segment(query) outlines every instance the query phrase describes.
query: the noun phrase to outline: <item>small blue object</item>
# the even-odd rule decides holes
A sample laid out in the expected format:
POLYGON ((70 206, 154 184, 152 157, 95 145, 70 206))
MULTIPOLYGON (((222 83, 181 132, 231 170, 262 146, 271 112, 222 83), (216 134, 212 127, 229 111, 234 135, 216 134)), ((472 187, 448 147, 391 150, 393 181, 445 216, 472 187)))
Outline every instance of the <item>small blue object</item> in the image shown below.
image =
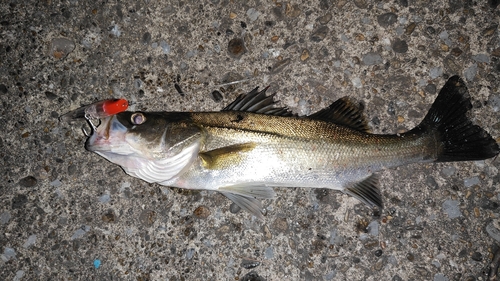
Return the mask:
POLYGON ((95 259, 94 262, 94 266, 97 270, 100 266, 101 264, 101 262, 99 259, 95 259))

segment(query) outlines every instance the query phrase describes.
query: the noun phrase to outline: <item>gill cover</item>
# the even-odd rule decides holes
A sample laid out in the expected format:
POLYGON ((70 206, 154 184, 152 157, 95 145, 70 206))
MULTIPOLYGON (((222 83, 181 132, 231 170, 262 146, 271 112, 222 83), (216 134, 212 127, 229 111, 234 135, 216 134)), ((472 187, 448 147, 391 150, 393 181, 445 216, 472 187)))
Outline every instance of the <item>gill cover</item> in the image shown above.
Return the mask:
POLYGON ((151 183, 163 182, 179 175, 188 168, 197 157, 201 142, 201 130, 190 121, 188 114, 178 113, 154 113, 132 112, 122 112, 104 120, 87 142, 87 149, 95 152, 113 163, 120 165, 126 173, 151 183))

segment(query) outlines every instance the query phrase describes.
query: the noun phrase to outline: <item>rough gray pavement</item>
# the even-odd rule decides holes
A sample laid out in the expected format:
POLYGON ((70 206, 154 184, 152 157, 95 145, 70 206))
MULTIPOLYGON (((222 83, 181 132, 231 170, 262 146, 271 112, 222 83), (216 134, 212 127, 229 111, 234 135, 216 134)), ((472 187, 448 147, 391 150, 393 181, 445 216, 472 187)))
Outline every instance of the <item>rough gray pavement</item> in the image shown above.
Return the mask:
POLYGON ((402 132, 418 124, 448 77, 457 74, 465 78, 473 101, 472 119, 498 139, 500 135, 500 60, 499 1, 379 1, 355 0, 288 2, 264 1, 170 1, 6 0, 0 3, 0 178, 0 280, 435 280, 486 280, 490 262, 500 243, 499 194, 499 159, 464 163, 412 165, 380 173, 386 209, 375 213, 357 201, 336 191, 277 188, 278 199, 264 202, 268 212, 264 223, 233 206, 224 196, 211 192, 190 192, 142 182, 125 174, 119 167, 84 149, 85 137, 80 129, 84 122, 60 123, 57 117, 68 111, 105 98, 123 97, 135 102, 131 110, 208 111, 221 109, 239 94, 267 84, 283 104, 300 114, 308 114, 326 106, 338 98, 346 95, 363 102, 374 133, 402 132))

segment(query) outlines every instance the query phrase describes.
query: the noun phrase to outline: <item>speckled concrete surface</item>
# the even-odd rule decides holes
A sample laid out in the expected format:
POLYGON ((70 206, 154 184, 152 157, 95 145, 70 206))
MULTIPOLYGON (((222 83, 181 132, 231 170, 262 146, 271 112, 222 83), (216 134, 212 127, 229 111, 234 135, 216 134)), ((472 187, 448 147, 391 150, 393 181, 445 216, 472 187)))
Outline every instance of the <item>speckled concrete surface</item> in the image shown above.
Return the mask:
POLYGON ((124 97, 137 103, 131 109, 180 111, 219 110, 239 94, 258 86, 270 85, 282 104, 301 114, 311 113, 346 95, 363 102, 373 130, 379 134, 404 131, 418 124, 448 77, 457 73, 466 79, 473 101, 472 119, 498 139, 500 135, 500 41, 498 0, 485 1, 313 1, 301 2, 251 1, 243 4, 239 1, 102 1, 68 0, 20 1, 8 0, 0 3, 0 156, 0 280, 436 280, 484 280, 500 239, 498 160, 461 163, 414 165, 381 172, 385 209, 377 215, 352 198, 334 191, 278 188, 278 199, 265 202, 267 217, 264 223, 237 209, 224 196, 210 192, 190 192, 149 184, 126 175, 120 168, 84 149, 83 122, 68 124, 58 122, 59 115, 85 104, 113 97, 124 97))

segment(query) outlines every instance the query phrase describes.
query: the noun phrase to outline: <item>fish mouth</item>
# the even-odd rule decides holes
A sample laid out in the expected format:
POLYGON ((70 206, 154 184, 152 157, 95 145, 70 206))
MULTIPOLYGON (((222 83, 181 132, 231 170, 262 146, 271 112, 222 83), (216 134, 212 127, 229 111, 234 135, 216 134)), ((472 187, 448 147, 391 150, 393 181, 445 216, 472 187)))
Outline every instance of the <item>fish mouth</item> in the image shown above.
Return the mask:
POLYGON ((91 134, 88 138, 85 144, 85 148, 90 151, 96 152, 101 151, 112 151, 115 146, 122 144, 125 140, 125 133, 127 132, 127 128, 119 122, 115 115, 109 117, 101 119, 101 121, 97 128, 93 129, 91 134))

